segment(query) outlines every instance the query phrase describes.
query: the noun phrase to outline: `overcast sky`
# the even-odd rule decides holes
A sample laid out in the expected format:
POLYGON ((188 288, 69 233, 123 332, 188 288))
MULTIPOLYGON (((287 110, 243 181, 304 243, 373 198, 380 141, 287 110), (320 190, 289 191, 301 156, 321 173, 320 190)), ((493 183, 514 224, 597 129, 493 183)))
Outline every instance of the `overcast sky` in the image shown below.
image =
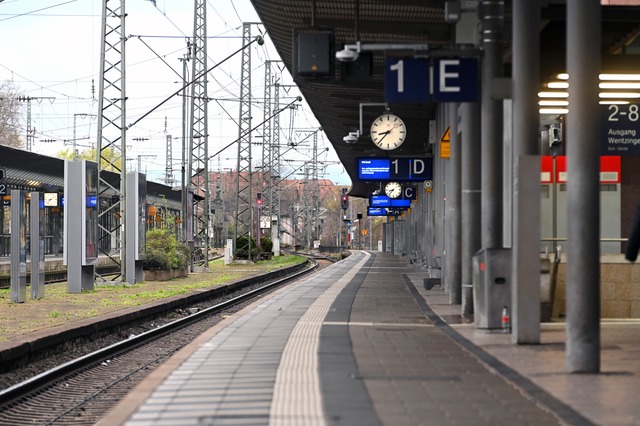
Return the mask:
MULTIPOLYGON (((72 146, 75 120, 76 142, 81 150, 95 143, 96 138, 100 60, 102 0, 5 0, 0 3, 0 81, 13 80, 23 94, 31 98, 31 121, 35 134, 32 151, 49 155, 72 146)), ((186 54, 187 38, 193 35, 193 0, 157 0, 156 5, 150 0, 127 0, 126 7, 125 35, 129 38, 126 44, 127 123, 131 124, 177 90, 182 70, 181 58, 186 54)), ((166 134, 174 136, 173 169, 180 170, 181 97, 174 97, 155 112, 127 131, 129 169, 137 169, 139 155, 142 163, 142 172, 147 172, 150 179, 159 180, 164 176, 166 134)), ((209 105, 209 153, 212 154, 238 138, 238 105, 241 54, 237 54, 212 72, 208 83, 209 105)), ((249 0, 207 0, 208 68, 242 47, 242 23, 260 21, 249 0)), ((265 46, 252 46, 252 125, 263 121, 264 61, 279 59, 267 35, 265 46)), ((281 141, 296 141, 304 138, 308 130, 320 127, 305 102, 294 112, 285 111, 280 115, 281 141)), ((323 133, 318 139, 320 151, 329 146, 330 151, 319 159, 327 162, 326 177, 340 184, 349 184, 350 180, 341 165, 335 164, 338 158, 323 133)), ((235 146, 225 151, 211 163, 211 170, 236 168, 238 150, 235 146)), ((302 146, 295 150, 290 150, 283 159, 291 160, 289 169, 295 168, 311 156, 310 146, 302 146)), ((293 88, 289 93, 281 93, 281 104, 289 102, 300 93, 293 88)), ((264 32, 264 26, 252 26, 252 36, 264 32)), ((282 80, 283 84, 292 84, 292 79, 285 70, 282 80)), ((26 135, 26 103, 22 133, 26 135)), ((253 132, 254 140, 260 140, 261 133, 253 132)))

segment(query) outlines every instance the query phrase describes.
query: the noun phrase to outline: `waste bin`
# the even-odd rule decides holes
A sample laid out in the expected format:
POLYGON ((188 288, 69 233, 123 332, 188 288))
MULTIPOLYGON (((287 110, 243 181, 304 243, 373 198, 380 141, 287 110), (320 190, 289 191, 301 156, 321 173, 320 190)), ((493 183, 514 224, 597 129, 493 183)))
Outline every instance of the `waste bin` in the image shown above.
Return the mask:
POLYGON ((501 315, 503 307, 507 305, 511 312, 511 266, 512 256, 511 249, 499 248, 487 248, 479 251, 473 256, 474 316, 474 323, 477 328, 493 329, 502 327, 501 315))

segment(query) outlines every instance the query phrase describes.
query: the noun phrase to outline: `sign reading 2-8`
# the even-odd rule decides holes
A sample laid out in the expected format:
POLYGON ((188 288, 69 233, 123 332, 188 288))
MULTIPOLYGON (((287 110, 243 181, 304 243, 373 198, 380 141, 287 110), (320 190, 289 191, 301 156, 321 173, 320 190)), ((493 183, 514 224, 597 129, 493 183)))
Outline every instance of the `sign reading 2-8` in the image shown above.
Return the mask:
POLYGON ((623 120, 627 120, 633 122, 637 122, 640 118, 640 107, 638 104, 620 105, 614 104, 616 105, 609 105, 608 108, 609 113, 608 118, 608 122, 615 122, 623 120))
POLYGON ((601 111, 601 125, 602 131, 601 138, 600 151, 601 155, 626 156, 640 156, 640 104, 629 104, 623 105, 615 104, 613 105, 603 105, 601 111))

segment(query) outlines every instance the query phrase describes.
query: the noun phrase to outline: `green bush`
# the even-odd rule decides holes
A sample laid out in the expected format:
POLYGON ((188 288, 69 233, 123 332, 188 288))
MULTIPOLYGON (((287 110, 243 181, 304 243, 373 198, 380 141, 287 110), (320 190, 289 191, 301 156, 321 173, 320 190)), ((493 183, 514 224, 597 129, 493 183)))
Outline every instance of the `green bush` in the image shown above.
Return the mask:
POLYGON ((273 243, 271 239, 270 238, 266 236, 262 236, 261 239, 261 248, 263 253, 268 253, 272 252, 273 247, 273 243))
MULTIPOLYGON (((235 253, 234 257, 240 259, 249 259, 248 246, 248 241, 249 241, 247 236, 242 236, 237 238, 235 248, 235 253)), ((257 255, 259 251, 255 238, 251 237, 251 258, 257 255)))
POLYGON ((167 270, 170 269, 179 269, 184 268, 188 265, 189 259, 189 250, 187 246, 178 242, 174 234, 169 229, 157 229, 147 231, 145 252, 146 258, 143 263, 143 268, 148 270, 161 269, 167 270))

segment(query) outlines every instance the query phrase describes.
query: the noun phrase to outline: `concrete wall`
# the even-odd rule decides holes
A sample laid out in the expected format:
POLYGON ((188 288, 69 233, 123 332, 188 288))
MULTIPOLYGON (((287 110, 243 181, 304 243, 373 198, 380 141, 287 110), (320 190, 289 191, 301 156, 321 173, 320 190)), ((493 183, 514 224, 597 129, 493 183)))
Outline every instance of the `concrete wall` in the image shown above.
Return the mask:
MULTIPOLYGON (((601 318, 640 318, 640 263, 630 263, 624 259, 623 255, 603 255, 601 265, 601 318)), ((564 256, 558 272, 558 279, 552 313, 552 318, 558 318, 564 315, 566 307, 566 259, 564 256)))

